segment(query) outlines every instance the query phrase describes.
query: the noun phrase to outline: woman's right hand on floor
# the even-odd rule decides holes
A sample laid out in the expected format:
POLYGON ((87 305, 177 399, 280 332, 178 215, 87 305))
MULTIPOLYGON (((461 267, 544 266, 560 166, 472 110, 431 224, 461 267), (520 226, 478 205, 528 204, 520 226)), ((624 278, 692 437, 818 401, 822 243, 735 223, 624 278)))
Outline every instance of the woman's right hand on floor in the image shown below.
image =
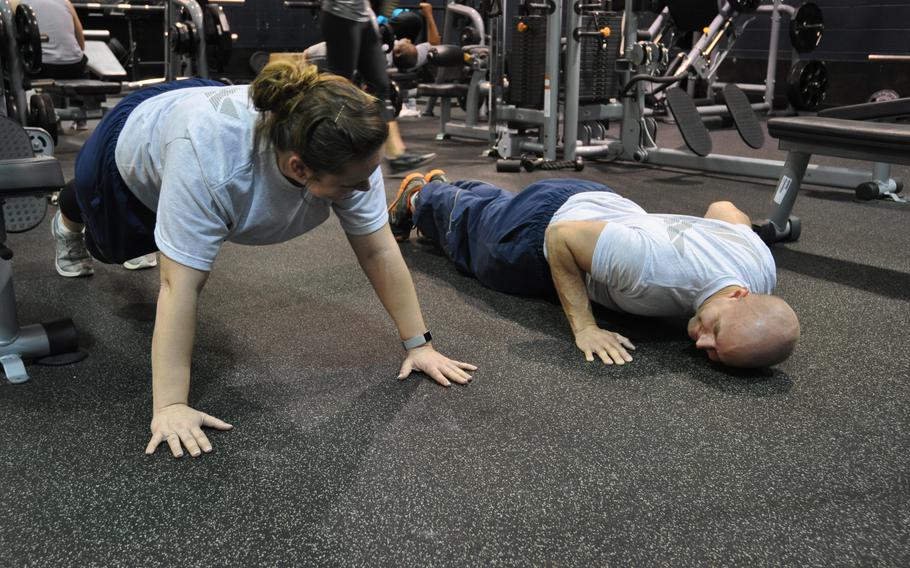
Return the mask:
POLYGON ((183 446, 194 457, 198 457, 203 452, 208 453, 212 451, 211 443, 201 429, 203 426, 223 430, 230 430, 233 426, 221 420, 194 409, 184 404, 175 404, 163 408, 154 414, 151 424, 152 437, 145 451, 147 455, 152 455, 162 442, 167 442, 174 457, 178 458, 183 456, 183 446))
POLYGON ((627 349, 634 351, 635 347, 629 339, 617 333, 602 329, 595 325, 579 330, 575 337, 576 345, 585 355, 587 361, 594 361, 595 354, 606 364, 615 364, 620 365, 633 360, 627 349))

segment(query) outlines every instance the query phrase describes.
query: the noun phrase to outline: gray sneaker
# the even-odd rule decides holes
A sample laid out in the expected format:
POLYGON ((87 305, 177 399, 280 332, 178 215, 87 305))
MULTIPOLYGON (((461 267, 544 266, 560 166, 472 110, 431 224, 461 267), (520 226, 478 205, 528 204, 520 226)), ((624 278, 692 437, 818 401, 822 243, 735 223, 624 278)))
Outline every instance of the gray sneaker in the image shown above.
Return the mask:
POLYGON ((61 215, 59 211, 55 215, 52 222, 52 233, 55 239, 55 246, 56 250, 55 265, 58 274, 65 277, 76 277, 89 276, 94 273, 93 260, 86 248, 83 233, 75 233, 67 230, 61 223, 61 215))

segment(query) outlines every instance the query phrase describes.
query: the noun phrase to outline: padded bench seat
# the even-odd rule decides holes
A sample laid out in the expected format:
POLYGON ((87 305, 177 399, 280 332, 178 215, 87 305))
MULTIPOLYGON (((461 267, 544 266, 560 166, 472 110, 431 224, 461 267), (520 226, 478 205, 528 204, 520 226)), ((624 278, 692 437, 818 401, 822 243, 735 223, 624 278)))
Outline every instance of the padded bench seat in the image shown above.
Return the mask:
POLYGON ((418 85, 418 96, 454 97, 466 97, 468 93, 469 85, 465 84, 447 83, 428 83, 418 85))
POLYGON ((38 192, 46 193, 63 187, 65 183, 60 165, 57 159, 51 156, 36 156, 27 158, 9 159, 0 161, 0 197, 7 197, 38 192))
POLYGON ((820 111, 817 116, 828 118, 838 118, 852 120, 887 121, 889 122, 910 117, 910 98, 901 98, 896 100, 858 104, 831 108, 820 111))
POLYGON ((115 95, 120 93, 122 88, 121 83, 86 79, 76 79, 72 80, 54 80, 53 84, 42 88, 51 91, 59 92, 66 96, 107 95, 115 95))
POLYGON ((409 85, 417 82, 419 77, 419 73, 410 71, 409 72, 405 72, 389 69, 388 74, 390 80, 394 81, 401 86, 407 84, 409 85))
POLYGON ((876 167, 871 178, 857 187, 857 196, 863 199, 870 199, 887 194, 894 195, 901 190, 896 181, 889 179, 891 163, 910 164, 910 124, 897 124, 816 116, 775 118, 768 121, 768 134, 780 141, 780 149, 789 151, 772 199, 771 211, 768 219, 753 224, 753 228, 769 246, 776 242, 797 240, 802 232, 800 219, 790 215, 807 170, 812 154, 884 163, 884 169, 876 167))
POLYGON ((910 164, 910 125, 849 120, 837 118, 813 117, 788 117, 771 119, 767 122, 769 135, 781 141, 781 149, 790 149, 793 145, 810 146, 814 147, 812 153, 847 157, 851 154, 868 154, 865 159, 884 161, 894 163, 910 164), (843 152, 832 151, 842 147, 843 152))

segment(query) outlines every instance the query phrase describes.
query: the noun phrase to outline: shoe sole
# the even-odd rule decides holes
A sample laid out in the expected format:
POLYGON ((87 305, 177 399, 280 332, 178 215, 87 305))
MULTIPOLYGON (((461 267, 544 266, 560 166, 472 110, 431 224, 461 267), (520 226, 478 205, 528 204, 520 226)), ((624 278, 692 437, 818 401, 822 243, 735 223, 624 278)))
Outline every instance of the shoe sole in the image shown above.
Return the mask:
MULTIPOLYGON (((424 181, 424 175, 418 172, 414 172, 407 175, 402 182, 394 199, 389 206, 387 211, 391 215, 402 199, 406 200, 405 208, 409 214, 412 213, 410 203, 408 200, 408 189, 412 182, 416 180, 424 181)), ((405 234, 395 234, 393 229, 393 235, 398 242, 406 242, 410 237, 410 230, 405 234)))
POLYGON ((428 183, 435 181, 440 181, 446 183, 448 182, 445 171, 441 169, 433 169, 424 176, 424 180, 428 183), (440 175, 440 179, 433 179, 440 175))
POLYGON ((81 271, 77 272, 67 271, 63 269, 55 262, 55 267, 58 274, 64 277, 71 278, 91 276, 94 274, 94 269, 89 269, 86 271, 81 271))
POLYGON ((143 260, 137 263, 132 263, 129 261, 122 263, 123 268, 130 270, 142 270, 157 267, 158 263, 157 259, 150 261, 145 260, 143 256, 143 260))
POLYGON ((391 164, 389 168, 391 174, 399 174, 409 170, 413 170, 422 166, 432 161, 437 157, 437 153, 432 153, 432 155, 422 160, 408 166, 404 168, 396 169, 391 164))
POLYGON ((123 268, 130 270, 140 270, 152 268, 156 267, 157 263, 152 264, 148 263, 134 264, 127 263, 123 263, 123 268))

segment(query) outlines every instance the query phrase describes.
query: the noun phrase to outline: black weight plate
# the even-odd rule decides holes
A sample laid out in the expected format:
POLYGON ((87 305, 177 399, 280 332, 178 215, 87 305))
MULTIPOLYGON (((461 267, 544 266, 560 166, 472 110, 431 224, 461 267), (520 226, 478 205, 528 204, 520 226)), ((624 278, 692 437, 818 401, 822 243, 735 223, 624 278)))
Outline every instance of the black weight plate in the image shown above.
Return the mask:
POLYGON ((796 50, 801 53, 807 53, 813 51, 818 45, 822 37, 824 30, 824 25, 822 13, 818 5, 812 2, 805 2, 797 11, 790 22, 789 32, 791 43, 796 50))

